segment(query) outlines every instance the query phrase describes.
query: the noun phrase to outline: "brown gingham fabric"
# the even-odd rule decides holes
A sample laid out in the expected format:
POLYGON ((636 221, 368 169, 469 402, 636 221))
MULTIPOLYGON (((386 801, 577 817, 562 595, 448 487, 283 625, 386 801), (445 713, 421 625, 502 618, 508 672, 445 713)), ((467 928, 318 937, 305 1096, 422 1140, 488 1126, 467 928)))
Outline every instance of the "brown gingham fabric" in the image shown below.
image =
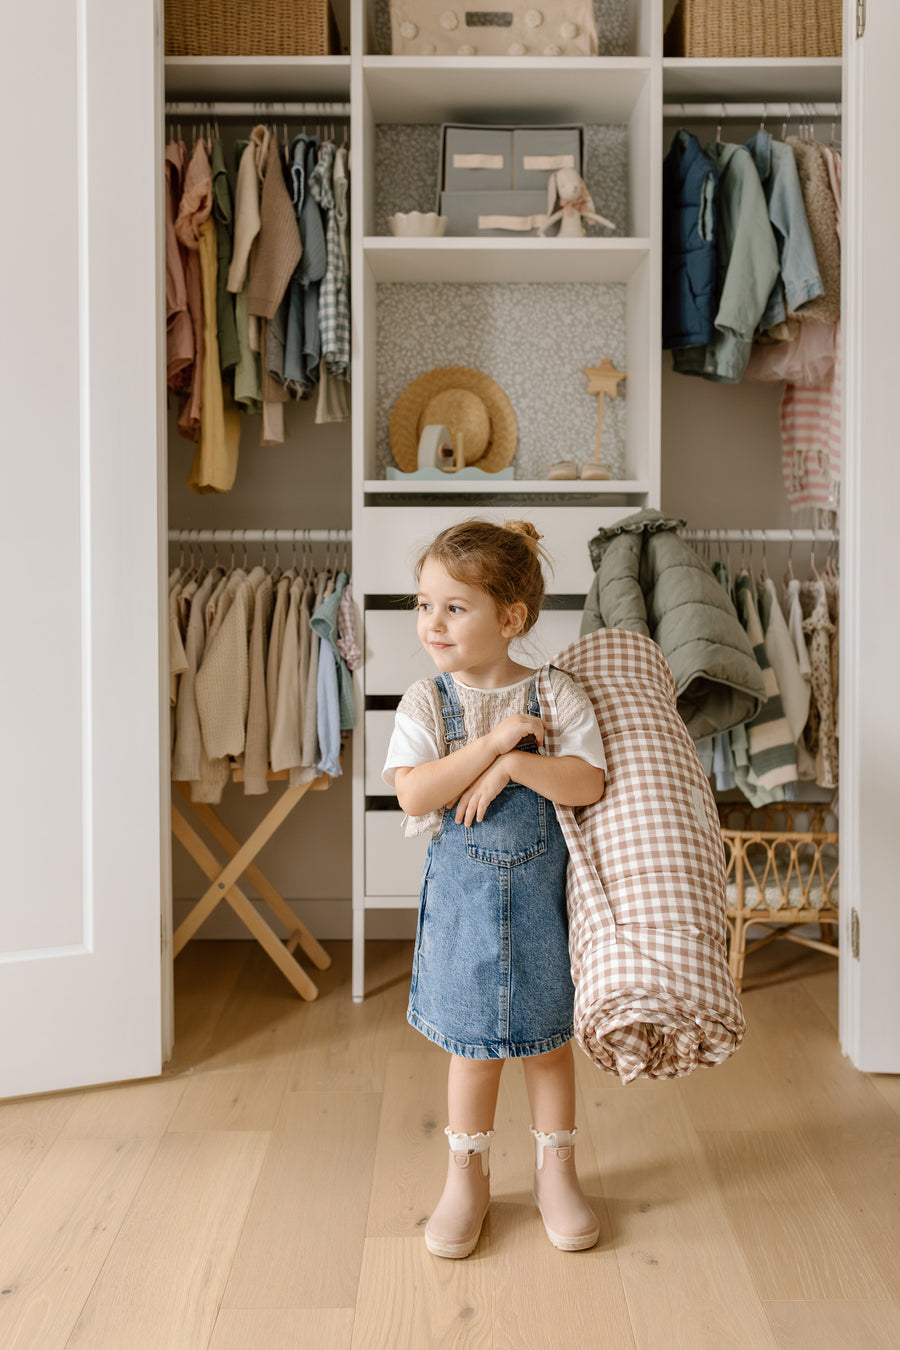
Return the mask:
MULTIPOLYGON (((580 808, 555 807, 570 855, 567 884, 572 974, 575 985, 575 1037, 590 1059, 626 1083, 638 1077, 678 1077, 727 1059, 740 1045, 745 1029, 743 1012, 727 966, 724 852, 715 802, 690 736, 677 710, 674 680, 660 648, 649 638, 621 629, 601 629, 570 645, 550 663, 569 674, 590 696, 603 736, 608 764, 605 795, 596 805, 580 808)), ((556 714, 546 667, 537 675, 537 689, 547 725, 547 749, 554 754, 556 714)))

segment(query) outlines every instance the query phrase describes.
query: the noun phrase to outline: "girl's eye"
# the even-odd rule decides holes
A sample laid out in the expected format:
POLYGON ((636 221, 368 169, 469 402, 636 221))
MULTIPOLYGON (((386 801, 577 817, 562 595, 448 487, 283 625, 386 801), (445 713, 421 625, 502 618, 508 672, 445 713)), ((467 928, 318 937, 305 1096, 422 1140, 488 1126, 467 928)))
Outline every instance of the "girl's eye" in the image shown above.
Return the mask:
POLYGON ((420 601, 417 605, 417 609, 421 612, 425 612, 430 608, 428 604, 420 601))
POLYGON ((450 605, 449 609, 451 613, 464 613, 464 608, 460 606, 450 605))

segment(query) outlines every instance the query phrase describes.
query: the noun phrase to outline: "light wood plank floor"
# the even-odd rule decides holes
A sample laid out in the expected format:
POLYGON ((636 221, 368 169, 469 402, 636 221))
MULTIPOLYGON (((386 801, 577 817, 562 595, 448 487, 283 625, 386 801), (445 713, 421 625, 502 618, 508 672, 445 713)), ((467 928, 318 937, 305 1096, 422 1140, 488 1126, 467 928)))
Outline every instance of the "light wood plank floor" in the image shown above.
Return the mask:
POLYGON ((530 1198, 531 1141, 521 1068, 510 1064, 503 1077, 492 1166, 495 1199, 476 1255, 463 1262, 437 1261, 426 1252, 421 1233, 444 1175, 445 1057, 404 1023, 410 944, 370 943, 367 1002, 354 1006, 349 995, 349 943, 330 944, 335 959, 315 1004, 300 1001, 255 943, 192 942, 176 963, 178 1032, 175 1058, 159 1080, 0 1103, 0 1345, 5 1350, 426 1350, 441 1347, 505 1350, 897 1350, 900 1335, 900 1080, 857 1073, 840 1054, 837 1039, 837 969, 831 958, 772 946, 754 958, 745 1003, 750 1028, 743 1048, 727 1065, 678 1081, 620 1086, 577 1054, 581 1176, 602 1218, 601 1242, 589 1253, 561 1254, 548 1244, 530 1198))

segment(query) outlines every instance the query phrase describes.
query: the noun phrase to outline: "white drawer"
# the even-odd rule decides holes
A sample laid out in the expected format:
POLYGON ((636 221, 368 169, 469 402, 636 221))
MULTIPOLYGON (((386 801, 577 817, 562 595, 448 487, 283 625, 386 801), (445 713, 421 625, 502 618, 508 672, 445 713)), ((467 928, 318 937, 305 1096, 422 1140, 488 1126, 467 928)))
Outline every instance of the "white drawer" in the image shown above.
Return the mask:
POLYGON ((578 506, 525 508, 518 506, 504 508, 495 504, 467 513, 452 505, 415 508, 410 506, 386 507, 364 512, 357 528, 354 523, 353 560, 355 577, 377 578, 377 585, 368 580, 366 590, 383 594, 405 594, 413 592, 416 584, 414 570, 417 559, 430 544, 438 532, 470 514, 499 523, 524 514, 537 528, 552 560, 553 570, 547 582, 557 594, 586 595, 594 576, 587 543, 601 525, 609 525, 634 511, 633 507, 578 506))
POLYGON ((370 710, 365 713, 365 791, 367 795, 394 796, 392 790, 382 779, 382 771, 394 724, 394 712, 389 710, 370 710))
POLYGON ((417 638, 415 612, 371 610, 366 612, 365 627, 366 658, 364 668, 366 695, 401 695, 416 680, 433 676, 436 672, 434 665, 417 638))
MULTIPOLYGON (((366 618, 366 649, 365 686, 367 695, 401 694, 417 679, 432 677, 438 672, 416 637, 414 615, 388 611, 368 611, 366 618)), ((522 641, 512 644, 511 651, 515 659, 527 665, 538 667, 579 637, 581 611, 565 610, 544 610, 533 629, 522 641)))
POLYGON ((430 837, 430 833, 411 839, 405 839, 402 826, 403 814, 399 811, 366 812, 366 846, 365 860, 366 894, 373 896, 415 896, 419 894, 422 871, 430 837))

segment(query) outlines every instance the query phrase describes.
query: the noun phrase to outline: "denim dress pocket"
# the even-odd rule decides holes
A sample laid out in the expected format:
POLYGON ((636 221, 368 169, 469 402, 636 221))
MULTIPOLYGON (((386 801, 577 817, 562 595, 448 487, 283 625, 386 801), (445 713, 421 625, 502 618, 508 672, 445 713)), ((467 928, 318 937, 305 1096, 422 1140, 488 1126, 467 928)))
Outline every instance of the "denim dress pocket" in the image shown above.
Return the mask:
POLYGON ((546 852, 548 841, 548 802, 542 796, 518 784, 511 784, 502 790, 488 808, 482 821, 467 827, 465 832, 467 856, 473 861, 496 866, 516 866, 529 861, 546 852))

